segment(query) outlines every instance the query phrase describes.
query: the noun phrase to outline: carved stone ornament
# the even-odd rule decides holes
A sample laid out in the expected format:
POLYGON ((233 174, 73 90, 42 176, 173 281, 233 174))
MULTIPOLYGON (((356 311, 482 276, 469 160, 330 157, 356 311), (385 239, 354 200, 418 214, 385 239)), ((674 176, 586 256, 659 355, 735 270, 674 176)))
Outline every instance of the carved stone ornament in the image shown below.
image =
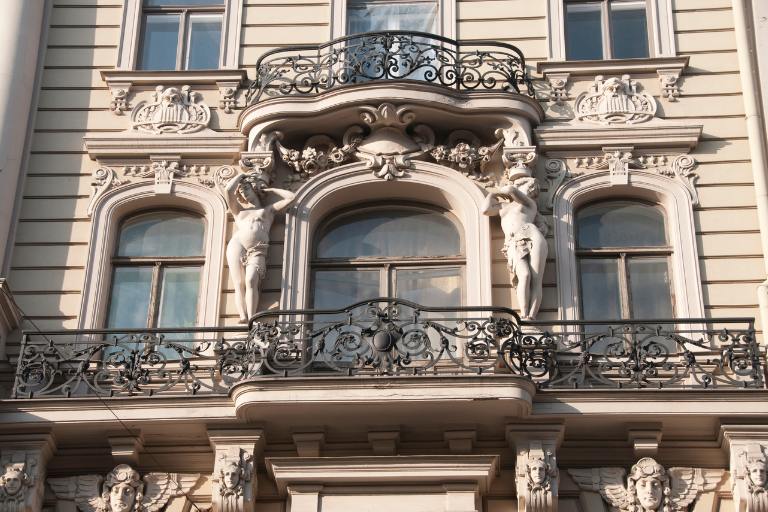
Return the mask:
POLYGON ((3 474, 0 477, 0 510, 3 512, 22 512, 28 510, 28 501, 35 485, 35 476, 36 457, 27 457, 27 462, 4 463, 2 467, 3 474))
POLYGON ((628 75, 624 75, 620 78, 614 77, 606 79, 600 74, 595 80, 589 91, 580 94, 576 100, 574 108, 576 118, 582 121, 588 121, 601 124, 633 124, 648 121, 654 117, 657 109, 656 101, 652 96, 644 92, 638 92, 637 83, 628 75))
POLYGON ((156 190, 156 194, 171 194, 174 180, 181 177, 196 177, 199 179, 209 173, 209 166, 201 165, 182 165, 179 161, 173 160, 159 160, 153 162, 149 165, 141 165, 125 166, 123 169, 123 174, 130 177, 149 178, 153 178, 155 183, 156 190))
POLYGON ((605 148, 604 155, 597 157, 583 157, 576 160, 577 167, 589 169, 609 169, 612 184, 628 184, 630 172, 633 169, 654 171, 661 175, 677 181, 685 187, 689 194, 693 205, 697 205, 699 201, 698 194, 695 186, 698 176, 693 170, 697 164, 696 160, 690 155, 686 154, 676 155, 646 155, 634 156, 632 149, 627 147, 605 148))
POLYGON ((550 100, 555 104, 560 106, 564 105, 566 101, 570 99, 567 88, 570 77, 570 73, 547 73, 546 78, 549 83, 551 91, 550 94, 550 100))
POLYGON ((551 452, 540 450, 527 451, 518 455, 516 466, 516 482, 519 512, 553 512, 557 510, 557 505, 559 481, 559 474, 555 457, 551 452))
POLYGON ((133 128, 145 132, 155 134, 171 133, 182 134, 192 133, 207 127, 210 121, 210 109, 206 104, 197 102, 200 93, 192 91, 190 86, 164 88, 163 86, 157 86, 151 102, 142 101, 133 108, 131 119, 133 128))
POLYGON ((548 183, 548 188, 544 204, 551 210, 554 206, 554 201, 557 190, 569 179, 582 173, 570 171, 565 160, 559 159, 548 159, 545 164, 546 179, 548 183))
POLYGON ((61 478, 49 478, 47 482, 59 500, 74 501, 77 509, 83 512, 154 512, 162 510, 171 498, 184 495, 197 485, 202 475, 197 474, 149 473, 143 477, 129 465, 122 464, 117 466, 104 477, 100 475, 85 475, 61 478))
POLYGON ((486 172, 486 168, 492 158, 505 143, 503 130, 497 130, 498 141, 491 145, 483 146, 477 136, 468 130, 458 130, 451 133, 448 137, 447 144, 437 146, 431 150, 430 154, 435 161, 455 169, 471 179, 487 184, 491 183, 491 178, 486 172))
POLYGON ((111 97, 109 107, 112 112, 117 115, 122 115, 125 111, 129 109, 128 97, 130 90, 130 83, 121 83, 119 84, 110 84, 109 89, 111 97))
POLYGON ((253 478, 254 469, 252 456, 241 449, 233 448, 227 453, 222 453, 217 459, 212 480, 214 485, 213 496, 213 504, 215 512, 241 512, 246 509, 253 508, 255 482, 253 478))
POLYGON ((314 175, 342 164, 348 161, 355 153, 361 138, 352 138, 348 144, 337 146, 331 137, 323 135, 316 135, 308 139, 303 150, 289 149, 276 141, 276 146, 282 159, 293 170, 293 174, 288 178, 290 182, 305 181, 314 175))
POLYGON ((738 453, 735 468, 731 475, 732 479, 734 501, 737 502, 736 510, 747 512, 763 512, 768 511, 768 460, 766 447, 759 444, 751 444, 743 447, 738 453))
POLYGON ((231 114, 234 108, 238 107, 236 97, 238 89, 236 85, 231 84, 219 85, 219 107, 227 114, 231 114))
POLYGON ((657 70, 657 72, 660 82, 661 96, 671 102, 675 102, 680 95, 679 84, 679 79, 683 68, 661 68, 657 70))
POLYGON ((726 474, 724 470, 679 467, 666 469, 650 457, 639 459, 632 467, 628 476, 623 468, 610 467, 587 469, 568 469, 569 473, 577 485, 584 491, 599 492, 603 499, 621 512, 686 512, 691 504, 703 493, 714 490, 726 474))

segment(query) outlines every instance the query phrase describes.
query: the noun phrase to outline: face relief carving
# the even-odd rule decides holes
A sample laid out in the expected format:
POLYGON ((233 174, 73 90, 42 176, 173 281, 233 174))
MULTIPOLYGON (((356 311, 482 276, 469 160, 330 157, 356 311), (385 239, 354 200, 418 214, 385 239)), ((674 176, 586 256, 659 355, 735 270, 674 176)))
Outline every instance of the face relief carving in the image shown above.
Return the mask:
POLYGON ((17 469, 9 468, 3 476, 2 481, 6 494, 10 496, 14 496, 20 492, 23 486, 24 476, 22 472, 17 469))
POLYGON ((109 501, 110 507, 112 512, 129 512, 133 510, 135 502, 136 494, 135 489, 128 483, 121 483, 113 486, 110 492, 109 501))
POLYGON ((638 502, 646 510, 657 510, 661 503, 663 495, 663 487, 661 482, 655 477, 646 477, 638 480, 636 484, 638 502))
POLYGON ((235 463, 228 463, 222 470, 222 480, 226 489, 231 490, 235 489, 240 483, 240 471, 239 466, 235 463))
POLYGON ((542 459, 536 459, 530 462, 528 467, 529 471, 529 476, 531 483, 535 486, 542 486, 546 482, 547 476, 547 465, 542 459))
POLYGON ((765 464, 761 461, 756 461, 751 463, 748 467, 748 476, 752 484, 757 487, 765 487, 768 482, 768 477, 765 464))

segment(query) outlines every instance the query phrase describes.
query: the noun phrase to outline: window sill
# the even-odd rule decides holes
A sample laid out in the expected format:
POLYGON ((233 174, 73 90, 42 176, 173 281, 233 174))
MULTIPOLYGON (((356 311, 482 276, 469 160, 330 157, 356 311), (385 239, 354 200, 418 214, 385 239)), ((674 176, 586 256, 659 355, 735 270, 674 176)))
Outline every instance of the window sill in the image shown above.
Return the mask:
POLYGON ((219 91, 219 107, 226 113, 232 113, 233 108, 238 108, 237 99, 238 89, 247 81, 247 71, 239 69, 200 70, 186 70, 182 71, 170 70, 161 71, 121 70, 114 69, 101 71, 101 76, 108 86, 111 95, 110 110, 117 115, 122 115, 126 110, 130 110, 129 99, 131 88, 161 85, 165 86, 177 84, 182 85, 208 85, 217 87, 219 91))
POLYGON ((689 60, 688 55, 683 57, 656 57, 637 59, 596 60, 570 61, 546 61, 537 63, 537 72, 542 75, 544 79, 548 81, 553 91, 552 96, 558 104, 568 98, 566 90, 570 76, 582 76, 613 75, 617 76, 648 73, 656 73, 660 81, 662 97, 670 101, 676 101, 680 94, 678 81, 684 69, 688 66, 689 60))

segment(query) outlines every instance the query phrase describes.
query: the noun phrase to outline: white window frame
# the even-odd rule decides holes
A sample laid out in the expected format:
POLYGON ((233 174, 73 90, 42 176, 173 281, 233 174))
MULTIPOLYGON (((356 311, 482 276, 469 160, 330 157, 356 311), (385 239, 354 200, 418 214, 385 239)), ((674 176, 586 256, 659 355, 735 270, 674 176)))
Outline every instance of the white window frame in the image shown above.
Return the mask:
MULTIPOLYGON (((676 49, 674 36, 673 13, 671 0, 646 0, 648 16, 647 22, 649 30, 649 58, 660 57, 671 57, 676 56, 676 49)), ((549 60, 558 61, 567 60, 565 44, 565 0, 547 0, 549 60)))
POLYGON ((385 199, 389 205, 397 199, 407 203, 415 202, 436 206, 453 214, 461 225, 466 259, 464 270, 464 303, 469 306, 492 306, 492 299, 490 222, 487 216, 479 215, 485 198, 484 193, 461 173, 440 165, 428 162, 414 161, 408 175, 393 181, 372 180, 369 167, 364 161, 348 164, 320 174, 308 181, 300 190, 293 205, 286 214, 285 242, 284 246, 281 303, 281 309, 303 309, 311 306, 311 261, 314 245, 313 237, 329 214, 360 202, 369 203, 385 199))
MULTIPOLYGON (((125 0, 123 14, 116 69, 129 70, 137 70, 139 52, 141 48, 142 0, 125 0)), ((240 35, 243 6, 243 0, 224 0, 224 13, 222 21, 222 36, 219 69, 237 69, 239 65, 240 35)), ((163 72, 173 71, 175 70, 163 70, 163 72)))
POLYGON ((700 277, 693 208, 689 191, 677 181, 651 172, 631 170, 629 185, 616 185, 612 183, 609 171, 600 171, 579 176, 567 182, 555 193, 553 214, 555 227, 554 232, 559 301, 559 319, 566 321, 582 320, 578 266, 576 254, 575 212, 581 207, 594 201, 621 199, 635 199, 660 205, 663 209, 672 253, 670 257, 670 272, 672 276, 672 294, 678 298, 674 306, 676 318, 704 318, 704 303, 700 277))
POLYGON ((197 317, 197 326, 214 326, 219 324, 219 309, 224 262, 223 251, 226 241, 227 208, 223 197, 215 191, 201 185, 179 181, 175 182, 173 194, 156 194, 154 181, 146 181, 113 188, 98 199, 93 210, 89 248, 80 314, 78 320, 78 329, 102 329, 107 317, 112 281, 112 260, 123 220, 129 216, 154 209, 165 210, 176 208, 194 212, 203 218, 206 228, 204 247, 205 262, 202 268, 197 317))
MULTIPOLYGON (((438 0, 438 21, 437 26, 440 31, 437 35, 452 39, 456 39, 456 6, 457 0, 438 0)), ((335 39, 346 35, 347 9, 347 0, 332 0, 331 9, 331 38, 335 39)))

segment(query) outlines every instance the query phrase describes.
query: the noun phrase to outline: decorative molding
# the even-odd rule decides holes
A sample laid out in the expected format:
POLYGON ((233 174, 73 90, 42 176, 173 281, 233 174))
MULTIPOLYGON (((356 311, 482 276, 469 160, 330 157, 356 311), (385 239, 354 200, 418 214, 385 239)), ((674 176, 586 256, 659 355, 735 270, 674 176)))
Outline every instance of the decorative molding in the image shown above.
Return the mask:
POLYGON ((675 57, 659 57, 639 59, 615 60, 585 60, 575 61, 559 60, 541 61, 537 63, 537 72, 545 76, 558 73, 568 73, 571 78, 576 77, 594 76, 598 75, 649 74, 656 73, 659 69, 674 68, 685 69, 688 65, 690 56, 677 56, 675 57))
POLYGON ((33 433, 27 434, 0 434, 0 472, 0 509, 4 512, 36 512, 41 510, 44 492, 44 481, 47 465, 54 451, 54 440, 52 434, 45 432, 33 433))
POLYGON ((538 150, 550 153, 557 151, 574 151, 599 150, 605 146, 632 146, 636 148, 644 148, 656 150, 664 149, 669 151, 688 152, 695 148, 703 131, 703 125, 672 125, 660 119, 656 119, 644 125, 576 126, 540 126, 534 130, 537 141, 538 150))
POLYGON ((517 510, 521 512, 556 512, 558 508, 559 472, 557 466, 556 451, 563 438, 564 428, 562 424, 544 424, 538 425, 518 424, 507 426, 506 433, 508 442, 515 448, 516 454, 515 473, 518 505, 517 510))
POLYGON ((659 78, 660 84, 661 96, 671 102, 676 102, 680 96, 679 79, 685 66, 670 66, 668 67, 661 67, 656 70, 659 78))
POLYGON ((196 177, 202 183, 209 172, 209 167, 205 165, 182 165, 179 160, 167 160, 164 159, 152 161, 149 165, 131 165, 123 167, 123 174, 126 176, 142 178, 153 178, 155 183, 155 194, 168 194, 172 193, 174 180, 177 178, 196 177))
POLYGON ((560 106, 564 105, 566 101, 571 99, 567 90, 569 83, 570 73, 566 72, 553 73, 544 73, 544 77, 548 82, 550 86, 550 100, 555 104, 560 106))
POLYGON ((628 475, 623 468, 611 467, 588 469, 569 469, 568 472, 579 487, 584 491, 599 492, 605 501, 621 512, 635 512, 639 509, 648 512, 654 511, 663 512, 686 512, 688 508, 701 494, 714 490, 725 476, 725 470, 679 467, 666 469, 650 457, 640 458, 632 467, 628 475))
POLYGON ((171 498, 186 495, 202 479, 200 474, 148 473, 142 478, 139 473, 128 464, 120 464, 105 476, 93 474, 61 478, 49 478, 47 482, 58 499, 73 502, 79 511, 86 512, 141 512, 147 510, 161 510, 171 498), (115 491, 114 487, 123 491, 115 491))
POLYGON ((644 92, 638 92, 637 83, 626 73, 621 78, 613 77, 605 79, 603 75, 596 76, 593 84, 588 92, 581 93, 577 98, 574 107, 576 119, 601 124, 634 124, 649 121, 655 116, 657 108, 655 99, 650 95, 644 92))
POLYGON ((111 95, 110 110, 117 115, 122 115, 125 111, 130 109, 129 100, 132 90, 136 87, 156 86, 158 83, 214 86, 218 89, 219 97, 219 106, 224 113, 231 114, 235 108, 239 108, 237 97, 240 87, 247 79, 247 73, 243 70, 232 70, 184 71, 137 71, 117 69, 101 70, 101 77, 106 83, 111 95))
POLYGON ((234 134, 211 133, 208 130, 189 135, 165 133, 162 137, 141 133, 133 135, 129 132, 114 134, 107 136, 84 137, 85 149, 92 160, 97 160, 102 163, 130 159, 148 159, 152 156, 171 158, 177 156, 184 158, 201 158, 222 160, 229 163, 235 163, 239 158, 246 145, 247 139, 239 134, 234 134))
POLYGON ((213 512, 254 512, 257 487, 256 468, 264 447, 265 441, 263 430, 257 429, 222 429, 208 429, 208 437, 215 454, 215 462, 212 477, 212 484, 213 512))
POLYGON ((159 84, 155 89, 152 102, 141 101, 132 111, 131 117, 132 127, 137 130, 157 135, 168 133, 186 134, 195 132, 207 127, 210 121, 210 108, 204 103, 198 103, 199 93, 192 91, 191 86, 185 85, 180 88, 174 87, 165 88, 159 84))
POLYGON ((283 161, 294 171, 288 178, 289 183, 303 182, 316 174, 335 167, 348 161, 354 156, 361 139, 360 137, 353 137, 346 143, 340 146, 336 145, 332 138, 324 135, 316 135, 308 139, 302 151, 286 148, 277 140, 275 144, 283 161))
POLYGON ((456 130, 448 136, 447 144, 434 147, 430 152, 433 159, 437 162, 448 166, 460 172, 469 178, 488 185, 492 181, 486 172, 486 166, 501 147, 505 145, 505 141, 509 138, 510 142, 517 137, 518 133, 514 131, 514 136, 508 135, 506 130, 498 129, 496 133, 498 141, 492 145, 482 146, 479 138, 469 130, 456 130))
POLYGON ((10 333, 21 326, 22 320, 21 314, 17 308, 13 298, 12 293, 5 277, 0 277, 0 361, 7 361, 7 344, 10 333))
POLYGON ((107 190, 113 187, 118 186, 127 182, 127 180, 121 180, 113 169, 109 167, 104 166, 97 169, 93 172, 91 184, 92 189, 91 198, 87 210, 87 214, 89 217, 93 215, 95 205, 107 190))
POLYGON ((568 170, 567 162, 563 159, 550 159, 545 162, 545 178, 548 184, 547 190, 543 202, 550 211, 554 207, 555 194, 561 186, 569 179, 579 175, 581 173, 568 170))
POLYGON ((676 155, 652 154, 633 156, 634 147, 605 147, 603 156, 581 157, 576 159, 577 168, 608 170, 612 185, 625 185, 629 184, 631 169, 652 170, 661 175, 678 181, 685 187, 689 194, 693 205, 698 205, 699 200, 697 190, 695 186, 698 176, 693 171, 697 164, 693 156, 686 154, 676 155))

